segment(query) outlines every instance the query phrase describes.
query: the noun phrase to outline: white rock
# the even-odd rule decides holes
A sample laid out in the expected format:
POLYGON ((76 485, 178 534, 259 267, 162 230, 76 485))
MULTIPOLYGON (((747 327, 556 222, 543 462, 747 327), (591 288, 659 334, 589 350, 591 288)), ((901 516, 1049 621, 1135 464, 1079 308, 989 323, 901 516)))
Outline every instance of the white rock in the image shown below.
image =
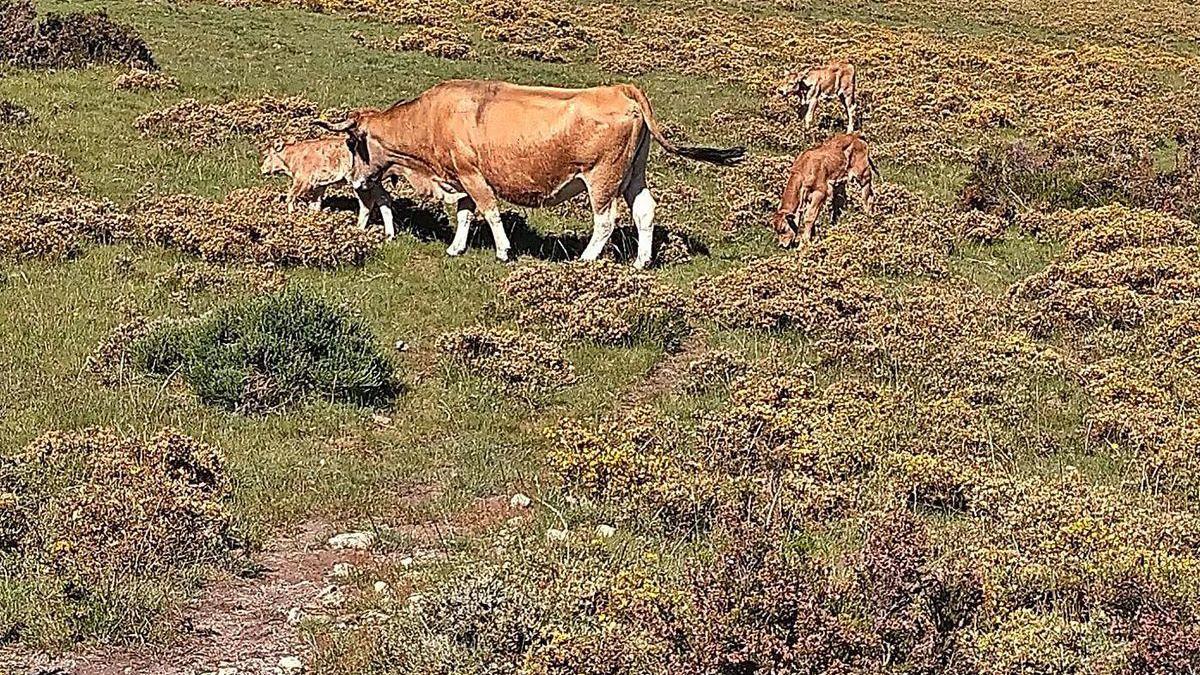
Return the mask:
POLYGON ((603 538, 610 538, 616 533, 616 529, 612 526, 605 524, 599 524, 596 528, 596 534, 603 538))
POLYGON ((373 585, 373 589, 376 594, 383 594, 387 593, 391 589, 388 583, 381 580, 377 580, 373 585))
POLYGON ((363 532, 348 532, 335 535, 328 540, 328 545, 331 549, 340 550, 348 549, 359 550, 366 550, 370 548, 375 544, 377 537, 373 532, 363 532))
POLYGON ((397 351, 404 352, 408 351, 409 347, 407 343, 403 340, 398 339, 395 343, 395 348, 397 351))
POLYGON ((337 608, 342 606, 345 601, 345 595, 338 586, 331 585, 324 588, 318 595, 318 599, 324 607, 331 608, 337 608))
POLYGON ((411 567, 415 563, 414 558, 410 556, 406 556, 399 561, 402 567, 407 568, 411 567))
POLYGON ((278 665, 282 672, 289 675, 303 672, 304 668, 303 662, 298 658, 294 656, 285 656, 280 658, 278 665))
POLYGON ((338 562, 333 565, 331 575, 336 578, 347 578, 353 573, 354 567, 352 564, 345 562, 338 562))
POLYGON ((510 507, 515 508, 529 508, 532 502, 531 498, 522 493, 515 493, 510 500, 510 507))
POLYGON ((546 538, 552 541, 565 541, 568 537, 568 531, 552 528, 551 528, 546 531, 546 538))
POLYGON ((303 609, 300 607, 292 607, 287 614, 287 620, 289 625, 296 626, 300 624, 304 620, 305 616, 303 609))

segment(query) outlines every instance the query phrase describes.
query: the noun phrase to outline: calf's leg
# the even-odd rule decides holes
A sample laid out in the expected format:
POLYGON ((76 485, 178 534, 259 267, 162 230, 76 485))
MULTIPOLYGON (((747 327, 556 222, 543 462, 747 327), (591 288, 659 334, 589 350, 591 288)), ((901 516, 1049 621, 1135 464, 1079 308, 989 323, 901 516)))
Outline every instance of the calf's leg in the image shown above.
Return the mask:
POLYGON ((816 222, 827 199, 828 195, 824 192, 815 191, 809 194, 809 201, 804 210, 803 223, 803 238, 805 242, 811 241, 814 235, 816 222))

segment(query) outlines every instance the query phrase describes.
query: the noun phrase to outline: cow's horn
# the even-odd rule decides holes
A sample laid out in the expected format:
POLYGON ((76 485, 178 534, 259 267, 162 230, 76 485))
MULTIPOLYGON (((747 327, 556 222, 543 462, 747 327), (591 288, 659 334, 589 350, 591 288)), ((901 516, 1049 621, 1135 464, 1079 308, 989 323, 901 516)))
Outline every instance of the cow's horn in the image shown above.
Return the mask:
POLYGON ((333 123, 323 120, 317 119, 312 122, 318 126, 332 132, 341 133, 347 132, 354 128, 357 124, 357 120, 349 119, 339 123, 333 123))

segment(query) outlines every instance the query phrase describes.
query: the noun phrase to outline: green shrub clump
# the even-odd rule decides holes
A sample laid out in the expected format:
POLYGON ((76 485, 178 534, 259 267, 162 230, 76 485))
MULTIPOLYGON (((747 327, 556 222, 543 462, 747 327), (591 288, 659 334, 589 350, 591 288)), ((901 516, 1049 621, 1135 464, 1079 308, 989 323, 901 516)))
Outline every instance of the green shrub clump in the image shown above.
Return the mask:
POLYGON ((301 290, 288 290, 241 301, 220 309, 196 321, 164 325, 136 341, 131 348, 134 363, 141 371, 166 377, 179 375, 195 392, 202 402, 244 412, 256 412, 278 408, 314 397, 366 406, 377 405, 393 397, 396 387, 392 365, 380 351, 370 331, 360 319, 318 297, 301 290))

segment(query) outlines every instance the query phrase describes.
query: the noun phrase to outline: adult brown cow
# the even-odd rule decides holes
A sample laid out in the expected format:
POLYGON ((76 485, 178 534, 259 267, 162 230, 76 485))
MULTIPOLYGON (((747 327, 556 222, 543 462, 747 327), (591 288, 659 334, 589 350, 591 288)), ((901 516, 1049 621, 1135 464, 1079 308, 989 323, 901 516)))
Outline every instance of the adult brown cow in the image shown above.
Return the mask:
POLYGON ((676 146, 662 136, 646 96, 631 84, 581 89, 518 86, 504 82, 459 80, 441 83, 414 98, 378 112, 359 112, 338 123, 319 122, 326 130, 345 132, 354 155, 353 184, 362 185, 398 166, 433 180, 448 198, 457 197, 458 230, 447 252, 452 256, 464 253, 471 217, 478 209, 491 227, 499 260, 507 260, 510 246, 501 221, 498 199, 526 208, 554 205, 587 191, 594 215, 594 232, 581 259, 596 260, 615 228, 617 197, 624 196, 638 230, 638 268, 650 262, 655 202, 646 184, 646 167, 651 138, 672 154, 720 165, 734 165, 744 158, 745 148, 720 149, 676 146))
POLYGON ((834 61, 823 66, 789 73, 778 90, 780 96, 796 95, 807 108, 804 120, 806 127, 811 127, 814 122, 818 104, 821 99, 837 98, 842 104, 847 117, 847 133, 852 133, 855 129, 857 110, 857 78, 855 66, 846 62, 834 61))
POLYGON ((816 222, 825 203, 833 195, 836 188, 850 178, 854 178, 860 187, 860 199, 863 211, 872 214, 874 199, 872 175, 877 173, 867 145, 857 134, 837 134, 820 145, 800 154, 792 165, 788 181, 782 195, 781 204, 774 217, 771 224, 781 246, 790 247, 801 236, 805 242, 812 239, 816 222))

